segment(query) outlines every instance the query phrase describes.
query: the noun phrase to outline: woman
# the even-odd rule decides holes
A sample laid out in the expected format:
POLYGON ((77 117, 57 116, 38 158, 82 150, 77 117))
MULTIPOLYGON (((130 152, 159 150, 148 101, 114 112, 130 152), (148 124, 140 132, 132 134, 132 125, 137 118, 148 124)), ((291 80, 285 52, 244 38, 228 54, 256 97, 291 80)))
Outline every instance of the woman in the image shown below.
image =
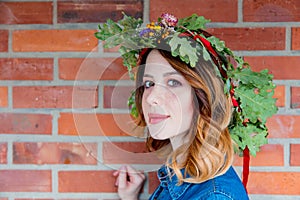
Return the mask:
MULTIPOLYGON (((168 51, 153 49, 143 55, 142 64, 145 60, 145 66, 141 65, 137 74, 137 85, 144 85, 136 91, 136 105, 140 112, 139 125, 146 124, 150 135, 147 142, 150 149, 157 150, 169 142, 172 147, 172 153, 169 162, 159 170, 158 176, 161 183, 150 199, 235 199, 242 200, 248 198, 243 185, 231 166, 233 155, 233 149, 231 139, 227 127, 231 118, 231 105, 230 100, 223 92, 224 85, 221 79, 216 76, 211 63, 203 60, 193 69, 179 59, 174 57, 168 51), (234 189, 230 186, 234 184, 234 189)), ((145 178, 143 174, 129 166, 125 166, 113 174, 117 177, 118 192, 122 200, 137 199, 138 193, 145 178)))
MULTIPOLYGON (((271 76, 265 71, 258 73, 251 71, 240 57, 235 57, 223 42, 202 30, 207 20, 196 15, 178 20, 173 15, 163 14, 158 22, 149 24, 146 28, 140 28, 143 21, 126 16, 118 23, 109 20, 103 27, 99 26, 100 31, 95 34, 98 39, 106 41, 105 47, 112 47, 121 44, 120 51, 124 60, 124 64, 130 71, 133 66, 139 65, 136 77, 137 88, 132 109, 133 113, 137 118, 137 125, 147 128, 149 136, 147 140, 147 146, 150 151, 157 151, 159 156, 165 156, 166 163, 158 170, 158 177, 161 183, 149 199, 207 199, 225 199, 244 200, 249 199, 245 189, 242 183, 232 167, 234 148, 232 138, 237 144, 237 149, 249 150, 253 155, 266 140, 258 141, 256 135, 267 135, 265 124, 266 118, 276 112, 275 101, 271 98, 274 87, 271 76), (246 101, 251 98, 255 98, 261 105, 251 104, 246 101), (235 69, 231 63, 229 57, 233 57, 237 64, 235 69)), ((123 166, 118 170, 114 172, 120 198, 124 200, 137 200, 145 178, 143 173, 129 166, 123 166)), ((130 99, 131 104, 134 99, 130 99)))

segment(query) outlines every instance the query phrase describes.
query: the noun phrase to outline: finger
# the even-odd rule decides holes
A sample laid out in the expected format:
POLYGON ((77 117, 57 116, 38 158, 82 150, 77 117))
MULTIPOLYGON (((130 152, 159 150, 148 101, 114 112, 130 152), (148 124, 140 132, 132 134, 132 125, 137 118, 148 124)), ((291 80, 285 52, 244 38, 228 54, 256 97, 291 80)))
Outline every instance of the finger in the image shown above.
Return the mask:
POLYGON ((128 165, 127 167, 126 165, 126 168, 128 173, 129 179, 130 177, 130 182, 141 182, 145 179, 145 175, 141 172, 128 165))
POLYGON ((123 166, 122 166, 119 171, 118 182, 118 187, 121 188, 125 188, 127 184, 127 172, 125 167, 123 166))
POLYGON ((117 170, 113 172, 113 176, 118 176, 119 174, 119 170, 117 170))
POLYGON ((118 186, 119 184, 119 177, 117 177, 115 182, 115 186, 118 186))
POLYGON ((136 169, 129 165, 126 165, 125 167, 128 173, 131 174, 135 174, 139 173, 136 169))

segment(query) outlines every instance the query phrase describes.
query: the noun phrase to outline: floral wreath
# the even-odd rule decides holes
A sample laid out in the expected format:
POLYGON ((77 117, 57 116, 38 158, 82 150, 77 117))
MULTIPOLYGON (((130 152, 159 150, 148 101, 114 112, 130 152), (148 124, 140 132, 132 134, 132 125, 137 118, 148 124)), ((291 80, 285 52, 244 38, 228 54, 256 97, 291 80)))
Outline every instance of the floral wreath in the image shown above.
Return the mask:
MULTIPOLYGON (((157 48, 162 42, 168 46, 171 52, 172 56, 179 58, 191 67, 195 67, 199 56, 203 56, 206 61, 210 60, 214 63, 215 71, 218 76, 224 81, 224 93, 231 96, 234 109, 231 121, 228 127, 232 138, 236 142, 239 147, 236 152, 242 153, 254 155, 259 151, 261 146, 267 143, 268 130, 266 126, 266 119, 277 112, 276 99, 273 98, 275 85, 272 81, 273 75, 269 74, 267 69, 257 72, 252 71, 248 63, 245 62, 242 57, 236 56, 229 48, 225 46, 225 42, 212 35, 205 31, 205 24, 211 21, 195 14, 185 18, 179 19, 172 15, 165 13, 155 22, 150 23, 146 27, 142 27, 143 22, 141 18, 136 19, 123 13, 124 17, 116 23, 110 19, 101 26, 99 24, 99 31, 94 34, 100 40, 105 41, 104 48, 111 48, 116 46, 120 46, 119 51, 123 59, 123 64, 127 67, 131 79, 135 79, 131 69, 138 65, 140 56, 148 48, 157 48), (193 38, 197 45, 194 44, 189 38, 193 38)), ((129 99, 128 104, 134 117, 138 114, 135 105, 134 92, 129 99)))

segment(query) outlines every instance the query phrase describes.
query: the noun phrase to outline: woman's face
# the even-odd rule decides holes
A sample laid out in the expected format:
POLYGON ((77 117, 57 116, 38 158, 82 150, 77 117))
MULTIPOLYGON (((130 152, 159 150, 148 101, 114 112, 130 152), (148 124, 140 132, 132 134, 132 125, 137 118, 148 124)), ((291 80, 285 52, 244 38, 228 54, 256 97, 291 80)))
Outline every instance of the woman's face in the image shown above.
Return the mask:
POLYGON ((160 53, 156 50, 152 50, 148 56, 146 61, 146 65, 143 79, 144 91, 142 99, 142 107, 145 119, 151 136, 155 139, 161 140, 171 138, 182 133, 185 133, 190 127, 193 116, 193 100, 192 89, 190 85, 180 73, 176 71, 160 53))

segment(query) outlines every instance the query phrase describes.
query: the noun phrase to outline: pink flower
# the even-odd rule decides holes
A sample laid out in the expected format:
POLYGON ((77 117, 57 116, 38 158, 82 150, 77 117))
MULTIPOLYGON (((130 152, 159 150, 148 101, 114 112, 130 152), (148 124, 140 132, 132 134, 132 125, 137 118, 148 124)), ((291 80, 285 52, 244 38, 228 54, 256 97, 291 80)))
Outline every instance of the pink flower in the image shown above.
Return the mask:
POLYGON ((165 25, 167 27, 175 27, 178 21, 178 20, 175 16, 168 13, 164 13, 160 16, 162 17, 162 21, 161 21, 163 25, 165 25))

